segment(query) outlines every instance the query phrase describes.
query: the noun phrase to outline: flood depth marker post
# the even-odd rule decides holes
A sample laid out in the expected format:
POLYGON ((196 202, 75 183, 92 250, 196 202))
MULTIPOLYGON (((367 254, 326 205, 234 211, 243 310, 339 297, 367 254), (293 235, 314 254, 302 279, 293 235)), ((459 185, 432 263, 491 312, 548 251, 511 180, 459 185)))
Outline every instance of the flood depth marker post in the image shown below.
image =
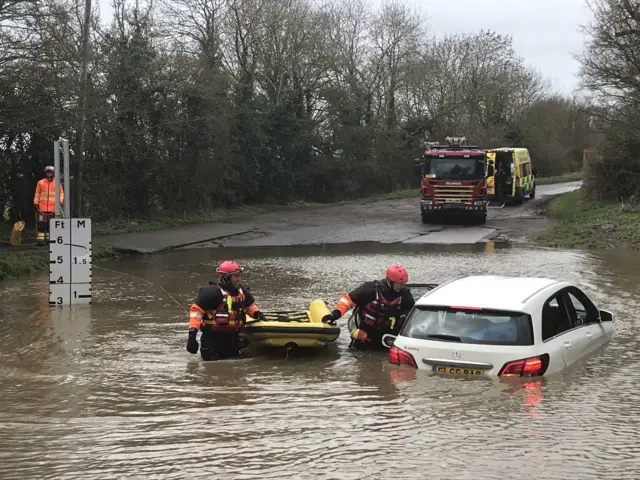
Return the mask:
POLYGON ((65 189, 64 204, 64 217, 60 217, 59 202, 59 141, 55 142, 54 157, 57 161, 55 166, 56 196, 55 200, 56 208, 56 218, 49 219, 50 273, 49 306, 80 304, 91 304, 92 296, 92 229, 91 220, 87 218, 70 218, 69 151, 67 140, 63 140, 65 189))
POLYGON ((50 219, 50 295, 49 302, 50 306, 80 304, 91 304, 92 294, 92 256, 91 219, 64 218, 50 219))

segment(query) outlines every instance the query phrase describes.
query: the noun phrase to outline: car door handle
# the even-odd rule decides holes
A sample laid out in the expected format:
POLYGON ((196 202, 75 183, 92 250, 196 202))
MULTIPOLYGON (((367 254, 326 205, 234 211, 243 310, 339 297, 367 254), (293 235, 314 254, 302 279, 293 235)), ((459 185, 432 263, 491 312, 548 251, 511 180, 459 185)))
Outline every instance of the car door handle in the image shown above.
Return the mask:
POLYGON ((586 334, 587 337, 591 338, 593 335, 593 333, 589 331, 587 331, 586 334))
POLYGON ((572 343, 570 342, 564 342, 564 347, 568 349, 570 349, 572 347, 572 343))

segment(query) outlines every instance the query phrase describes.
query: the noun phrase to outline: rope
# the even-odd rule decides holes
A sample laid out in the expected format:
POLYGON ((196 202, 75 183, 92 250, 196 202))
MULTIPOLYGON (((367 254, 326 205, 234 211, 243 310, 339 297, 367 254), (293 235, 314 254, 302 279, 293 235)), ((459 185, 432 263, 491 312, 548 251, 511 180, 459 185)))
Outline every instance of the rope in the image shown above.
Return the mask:
POLYGON ((169 296, 178 307, 182 309, 189 310, 183 305, 172 295, 166 289, 159 285, 157 285, 150 281, 142 277, 132 274, 124 272, 114 270, 103 267, 92 265, 92 268, 97 268, 106 271, 118 274, 132 277, 137 279, 142 280, 152 286, 160 289, 169 296))

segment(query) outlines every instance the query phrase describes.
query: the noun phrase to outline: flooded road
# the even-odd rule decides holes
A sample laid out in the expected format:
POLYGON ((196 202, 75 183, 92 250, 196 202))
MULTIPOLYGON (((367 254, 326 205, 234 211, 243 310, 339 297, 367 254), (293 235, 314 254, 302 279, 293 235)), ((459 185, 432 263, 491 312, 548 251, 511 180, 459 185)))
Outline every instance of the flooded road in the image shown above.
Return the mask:
POLYGON ((637 399, 640 370, 637 310, 640 305, 640 255, 629 253, 588 254, 483 245, 465 249, 441 246, 361 245, 257 249, 194 249, 141 258, 126 258, 94 266, 94 305, 49 310, 47 276, 38 276, 0 286, 0 479, 208 478, 233 479, 265 478, 446 478, 450 479, 561 478, 632 479, 640 475, 640 404, 637 399), (575 281, 617 315, 618 332, 610 345, 601 353, 562 375, 510 386, 490 381, 440 378, 389 365, 384 354, 364 354, 350 351, 345 330, 334 347, 315 356, 286 358, 276 355, 206 363, 186 351, 188 308, 199 286, 213 278, 216 261, 230 256, 244 264, 247 282, 263 310, 303 307, 316 297, 329 301, 331 308, 340 295, 362 281, 381 276, 389 262, 400 262, 408 267, 411 282, 443 282, 462 273, 539 275, 575 281), (165 289, 183 306, 179 307, 159 286, 165 289))

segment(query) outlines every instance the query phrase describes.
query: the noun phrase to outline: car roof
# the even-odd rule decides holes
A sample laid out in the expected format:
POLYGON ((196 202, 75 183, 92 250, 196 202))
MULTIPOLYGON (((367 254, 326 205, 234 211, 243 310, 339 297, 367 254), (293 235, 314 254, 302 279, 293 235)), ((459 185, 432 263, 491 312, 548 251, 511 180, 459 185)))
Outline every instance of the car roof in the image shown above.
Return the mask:
POLYGON ((416 306, 457 306, 514 311, 526 311, 526 305, 535 294, 556 284, 558 289, 563 287, 565 283, 553 279, 534 277, 493 276, 485 275, 481 276, 469 276, 456 279, 439 286, 422 297, 416 302, 416 306))

